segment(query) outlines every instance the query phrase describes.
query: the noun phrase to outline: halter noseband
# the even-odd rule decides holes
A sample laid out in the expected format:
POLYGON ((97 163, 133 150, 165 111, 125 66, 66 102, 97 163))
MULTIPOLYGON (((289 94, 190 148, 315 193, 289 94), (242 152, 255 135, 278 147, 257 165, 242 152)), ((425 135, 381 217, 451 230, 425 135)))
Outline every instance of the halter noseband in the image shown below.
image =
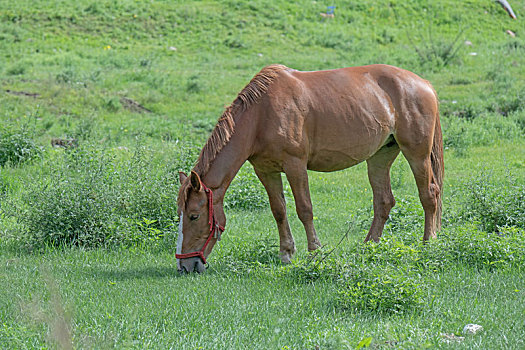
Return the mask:
POLYGON ((221 234, 224 232, 225 228, 219 224, 214 214, 213 203, 213 194, 212 190, 208 188, 203 184, 201 183, 204 190, 207 195, 209 207, 209 231, 210 233, 203 247, 198 251, 182 254, 175 254, 176 259, 183 259, 193 257, 200 257, 204 264, 206 264, 206 259, 204 255, 204 252, 213 236, 218 240, 222 239, 221 238, 221 234))

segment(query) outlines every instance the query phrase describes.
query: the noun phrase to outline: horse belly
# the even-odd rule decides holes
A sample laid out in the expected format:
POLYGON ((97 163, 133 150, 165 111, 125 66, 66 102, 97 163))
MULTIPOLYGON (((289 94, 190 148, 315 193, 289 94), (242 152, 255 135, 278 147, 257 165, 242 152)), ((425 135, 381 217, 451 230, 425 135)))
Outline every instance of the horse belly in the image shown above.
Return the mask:
POLYGON ((333 120, 329 127, 319 125, 315 128, 315 132, 311 135, 310 150, 308 161, 308 168, 312 170, 326 172, 340 170, 353 166, 371 157, 386 141, 393 131, 388 122, 384 123, 378 123, 374 118, 374 122, 362 120, 356 123, 354 119, 350 124, 347 119, 346 122, 333 120))
POLYGON ((353 166, 361 162, 366 159, 360 159, 342 151, 331 150, 324 150, 315 154, 313 158, 308 160, 308 169, 311 170, 323 172, 328 172, 340 170, 353 166))

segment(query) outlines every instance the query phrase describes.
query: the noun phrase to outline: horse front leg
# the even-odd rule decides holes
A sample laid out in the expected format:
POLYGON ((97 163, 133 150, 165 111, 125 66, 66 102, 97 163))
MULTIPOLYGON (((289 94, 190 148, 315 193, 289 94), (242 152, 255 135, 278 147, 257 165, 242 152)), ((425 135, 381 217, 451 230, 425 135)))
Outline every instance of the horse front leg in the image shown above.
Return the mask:
POLYGON ((277 224, 280 238, 280 251, 281 261, 284 263, 290 263, 292 257, 296 250, 294 241, 287 218, 285 197, 283 191, 282 181, 280 172, 264 172, 254 168, 257 175, 267 192, 269 199, 271 210, 277 224))
POLYGON ((321 247, 321 243, 316 233, 313 222, 313 212, 309 188, 306 163, 298 159, 294 159, 286 162, 283 167, 294 196, 295 200, 297 214, 300 220, 303 224, 306 232, 308 244, 308 250, 311 251, 315 250, 321 247))

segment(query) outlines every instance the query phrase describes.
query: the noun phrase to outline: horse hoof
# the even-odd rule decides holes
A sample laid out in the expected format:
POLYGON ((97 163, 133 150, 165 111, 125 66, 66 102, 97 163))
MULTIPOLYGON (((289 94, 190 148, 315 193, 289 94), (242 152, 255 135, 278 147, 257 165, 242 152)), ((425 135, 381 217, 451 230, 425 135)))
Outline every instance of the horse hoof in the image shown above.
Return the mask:
POLYGON ((291 262, 291 254, 287 252, 283 252, 282 254, 281 252, 281 262, 284 264, 290 264, 291 262))
POLYGON ((322 247, 321 243, 319 242, 321 241, 317 241, 310 244, 309 242, 308 247, 308 251, 311 252, 316 250, 322 247))

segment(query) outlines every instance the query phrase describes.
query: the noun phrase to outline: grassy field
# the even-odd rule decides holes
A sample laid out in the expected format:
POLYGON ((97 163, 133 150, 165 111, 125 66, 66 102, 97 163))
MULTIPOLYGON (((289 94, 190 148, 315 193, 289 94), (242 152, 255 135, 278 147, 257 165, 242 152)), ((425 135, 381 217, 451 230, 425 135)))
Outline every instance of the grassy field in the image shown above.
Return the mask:
POLYGON ((82 348, 265 349, 426 348, 521 349, 525 347, 525 162, 525 28, 522 21, 525 3, 511 2, 519 19, 513 20, 493 1, 331 1, 196 1, 4 1, 0 1, 0 327, 0 349, 82 348), (443 229, 435 242, 422 246, 423 214, 408 164, 401 155, 392 168, 392 185, 397 204, 388 220, 381 244, 362 244, 372 217, 372 197, 364 164, 332 174, 309 173, 316 227, 324 248, 315 259, 307 254, 305 233, 295 211, 290 188, 285 184, 289 216, 298 251, 292 264, 284 266, 279 262, 277 230, 263 188, 247 163, 241 170, 226 195, 227 228, 223 239, 210 256, 208 271, 202 275, 177 275, 174 259, 178 170, 189 171, 224 107, 263 66, 277 62, 299 70, 317 70, 375 63, 392 64, 413 71, 432 82, 440 97, 445 149, 445 181, 443 229), (468 322, 483 325, 482 333, 464 336, 461 331, 468 322), (336 6, 334 19, 320 16, 330 4, 336 6), (74 148, 51 147, 58 140, 75 142, 74 148))

